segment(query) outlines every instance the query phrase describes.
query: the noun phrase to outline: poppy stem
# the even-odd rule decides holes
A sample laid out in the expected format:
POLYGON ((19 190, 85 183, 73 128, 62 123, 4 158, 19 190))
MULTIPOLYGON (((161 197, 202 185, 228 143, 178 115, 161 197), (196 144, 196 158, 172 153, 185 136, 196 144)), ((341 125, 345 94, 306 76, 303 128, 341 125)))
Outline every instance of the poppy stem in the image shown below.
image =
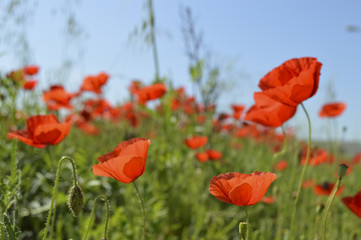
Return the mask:
POLYGON ((86 240, 88 235, 89 229, 91 228, 93 217, 94 219, 95 209, 96 203, 98 199, 103 199, 105 203, 106 209, 106 216, 104 232, 103 239, 105 240, 107 239, 108 227, 109 213, 110 211, 109 202, 106 196, 104 195, 99 195, 95 198, 88 225, 87 225, 85 233, 83 240, 86 240))
POLYGON ((1 240, 5 240, 5 234, 4 230, 3 215, 1 209, 0 211, 0 238, 1 240))
POLYGON ((287 150, 287 142, 286 131, 284 125, 281 125, 282 133, 284 138, 282 147, 281 151, 278 152, 273 155, 273 159, 275 159, 285 154, 287 150))
POLYGON ((135 187, 137 194, 142 206, 143 216, 143 230, 144 234, 143 239, 146 239, 146 211, 144 206, 144 202, 142 198, 139 190, 135 181, 134 179, 133 183, 135 187))
POLYGON ((301 104, 300 104, 306 115, 308 122, 308 143, 306 156, 306 160, 303 166, 297 189, 296 196, 294 204, 294 206, 291 217, 290 235, 290 239, 293 239, 293 235, 295 219, 296 211, 299 200, 301 189, 302 184, 306 170, 308 165, 310 153, 311 141, 311 123, 309 115, 306 109, 303 104, 302 102, 301 104))
POLYGON ((248 240, 249 232, 249 221, 247 208, 245 206, 245 210, 246 220, 244 223, 243 221, 239 223, 239 231, 241 238, 241 240, 248 240))
POLYGON ((323 222, 322 233, 321 235, 323 240, 327 239, 326 238, 326 226, 327 218, 331 205, 336 194, 340 186, 342 179, 340 176, 330 195, 328 199, 327 200, 325 207, 325 213, 323 218, 323 222))
POLYGON ((246 234, 246 240, 248 240, 249 232, 249 219, 248 214, 247 207, 245 207, 246 222, 247 223, 246 230, 247 231, 246 234))
POLYGON ((52 193, 52 197, 50 206, 47 219, 45 228, 43 233, 43 237, 42 240, 48 239, 47 238, 47 236, 51 218, 53 210, 54 200, 55 202, 55 197, 57 193, 57 189, 59 181, 60 172, 62 164, 64 160, 68 160, 70 161, 72 165, 73 175, 73 182, 74 186, 77 186, 78 185, 77 180, 77 174, 75 164, 73 159, 67 156, 63 156, 59 161, 57 170, 56 174, 56 178, 52 193))

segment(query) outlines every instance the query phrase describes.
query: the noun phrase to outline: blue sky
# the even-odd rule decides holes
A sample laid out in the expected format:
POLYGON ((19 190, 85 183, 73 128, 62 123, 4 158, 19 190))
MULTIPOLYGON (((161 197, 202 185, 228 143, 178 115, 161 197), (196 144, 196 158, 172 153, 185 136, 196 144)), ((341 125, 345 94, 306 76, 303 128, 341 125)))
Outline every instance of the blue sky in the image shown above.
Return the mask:
MULTIPOLYGON (((185 85, 189 87, 188 64, 184 51, 184 45, 181 29, 180 6, 190 7, 197 20, 197 28, 203 32, 204 42, 213 55, 212 61, 223 66, 233 62, 233 70, 229 73, 231 85, 220 98, 219 109, 230 112, 229 103, 243 103, 249 106, 253 104, 253 92, 258 90, 257 85, 259 80, 269 71, 291 58, 307 56, 317 57, 322 64, 319 90, 315 96, 305 102, 305 106, 309 110, 314 130, 314 136, 318 138, 326 138, 326 129, 330 122, 316 116, 323 103, 329 100, 326 89, 331 82, 336 94, 335 101, 343 101, 347 103, 347 111, 337 119, 338 127, 348 126, 347 140, 361 139, 360 113, 361 91, 361 32, 350 33, 346 31, 347 24, 361 26, 361 1, 310 0, 296 1, 283 0, 265 1, 197 0, 180 0, 168 1, 154 0, 154 4, 161 75, 171 78, 175 86, 185 85)), ((66 56, 76 56, 76 48, 64 39, 65 19, 64 6, 72 1, 29 1, 37 4, 30 22, 25 26, 32 51, 32 62, 41 65, 40 88, 45 89, 52 83, 65 83, 66 87, 74 90, 79 87, 84 76, 102 71, 108 72, 112 77, 106 87, 106 95, 113 103, 120 102, 127 98, 127 87, 132 79, 141 79, 146 83, 151 82, 154 74, 152 51, 139 38, 137 44, 129 41, 129 36, 135 27, 141 24, 146 15, 142 1, 122 1, 118 0, 100 1, 82 1, 68 8, 75 12, 76 19, 85 30, 85 35, 76 42, 84 51, 83 57, 78 59, 75 66, 68 79, 61 79, 54 76, 54 71, 58 68, 66 56)), ((6 54, 0 58, 1 69, 6 71, 20 66, 8 48, 6 54)), ((297 114, 289 124, 300 127, 300 134, 305 133, 307 128, 305 117, 300 108, 297 114)))

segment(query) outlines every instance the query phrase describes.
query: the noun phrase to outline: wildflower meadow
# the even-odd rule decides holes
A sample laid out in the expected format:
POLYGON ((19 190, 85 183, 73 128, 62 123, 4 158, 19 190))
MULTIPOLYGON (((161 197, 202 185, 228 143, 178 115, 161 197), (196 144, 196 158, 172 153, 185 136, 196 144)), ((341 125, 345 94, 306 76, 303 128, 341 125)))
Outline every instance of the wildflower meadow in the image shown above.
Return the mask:
MULTIPOLYGON (((129 79, 126 100, 117 104, 112 104, 104 90, 114 77, 107 71, 91 72, 81 77, 76 90, 70 90, 65 83, 48 84, 45 89, 39 89, 39 82, 47 80, 38 77, 43 65, 35 62, 16 67, 11 71, 0 71, 0 240, 92 239, 137 240, 229 240, 233 239, 254 240, 361 240, 361 183, 357 173, 361 171, 361 153, 342 152, 340 139, 327 139, 322 146, 314 141, 313 119, 309 115, 305 102, 317 95, 320 89, 325 65, 317 56, 294 56, 275 65, 257 82, 258 90, 251 93, 253 104, 247 105, 236 99, 225 110, 219 110, 216 99, 218 68, 207 69, 203 58, 190 58, 189 77, 194 88, 199 90, 198 94, 192 94, 192 90, 185 86, 175 86, 159 69, 159 63, 155 38, 152 1, 147 1, 150 16, 146 25, 154 55, 154 77, 146 80, 129 79), (301 116, 306 139, 299 137, 289 122, 297 112, 301 116)), ((325 122, 334 121, 347 110, 347 103, 342 101, 321 103, 317 119, 325 122)), ((197 52, 189 48, 190 55, 197 56, 197 52)))

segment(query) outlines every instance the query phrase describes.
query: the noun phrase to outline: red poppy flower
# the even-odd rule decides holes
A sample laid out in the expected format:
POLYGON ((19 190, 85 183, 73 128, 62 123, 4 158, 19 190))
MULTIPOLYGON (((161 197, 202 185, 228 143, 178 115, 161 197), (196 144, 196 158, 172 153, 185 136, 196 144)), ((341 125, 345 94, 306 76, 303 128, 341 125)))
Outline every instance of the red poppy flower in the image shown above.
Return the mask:
POLYGON ((84 121, 84 122, 78 124, 77 127, 82 131, 87 134, 92 135, 98 135, 99 133, 99 132, 98 128, 94 125, 88 122, 84 121))
POLYGON ((289 59, 281 65, 270 72, 261 79, 258 86, 262 89, 263 92, 271 98, 279 102, 290 106, 295 107, 305 100, 313 96, 317 92, 319 81, 320 72, 322 65, 316 58, 308 57, 289 59))
POLYGON ((209 157, 209 159, 213 160, 217 160, 221 158, 222 158, 222 153, 216 150, 208 149, 206 151, 209 157))
POLYGON ((346 197, 342 198, 342 202, 355 214, 359 217, 361 218, 361 191, 359 191, 355 196, 351 197, 346 197))
POLYGON ((27 90, 31 90, 35 88, 34 87, 37 85, 37 81, 35 80, 28 80, 30 81, 26 81, 23 86, 23 89, 27 90))
POLYGON ((315 184, 313 179, 308 179, 310 180, 305 180, 302 184, 302 188, 310 188, 314 186, 314 184, 315 184))
POLYGON ((25 74, 28 75, 32 76, 33 75, 37 74, 39 70, 39 67, 35 65, 30 65, 23 68, 25 74))
POLYGON ((331 117, 336 117, 342 114, 346 108, 346 104, 342 102, 332 102, 334 103, 330 103, 323 105, 319 113, 319 116, 322 118, 328 117, 333 118, 331 117))
POLYGON ((63 123, 59 123, 55 115, 52 114, 48 115, 42 115, 32 116, 26 120, 27 126, 26 130, 20 130, 8 133, 7 137, 11 139, 16 138, 25 143, 31 146, 42 148, 48 145, 56 145, 61 141, 68 135, 71 125, 70 121, 63 123))
POLYGON ((296 113, 297 107, 292 107, 281 103, 273 99, 268 96, 263 92, 255 92, 254 95, 255 104, 248 110, 244 118, 244 120, 255 122, 267 126, 274 127, 278 127, 288 120, 296 113))
POLYGON ((194 136, 190 138, 189 138, 184 141, 187 146, 192 149, 194 149, 199 148, 203 146, 208 142, 208 138, 203 136, 194 136))
POLYGON ((234 112, 233 114, 233 118, 236 119, 240 119, 245 108, 245 105, 237 105, 235 104, 231 106, 234 112))
POLYGON ((98 117, 99 116, 107 118, 111 118, 111 112, 113 108, 109 102, 105 99, 101 99, 97 98, 99 99, 88 99, 88 100, 84 102, 84 109, 90 114, 92 118, 98 117))
POLYGON ((88 76, 84 78, 81 88, 81 91, 91 91, 95 93, 99 94, 102 92, 101 87, 106 84, 107 81, 109 77, 110 76, 103 72, 102 72, 97 75, 93 76, 88 76))
POLYGON ((205 122, 206 120, 206 116, 204 115, 198 115, 196 119, 197 123, 200 123, 201 124, 205 122))
POLYGON ((231 105, 231 106, 234 112, 241 112, 245 109, 245 105, 241 104, 235 104, 231 105))
POLYGON ((218 121, 223 121, 229 118, 229 114, 224 113, 220 113, 218 116, 218 121))
POLYGON ((139 92, 140 87, 142 84, 143 83, 139 80, 133 80, 131 83, 130 87, 129 85, 129 90, 131 94, 137 94, 138 90, 139 92))
POLYGON ((274 169, 280 171, 281 171, 285 170, 288 164, 286 160, 281 160, 283 161, 280 161, 273 166, 274 169))
POLYGON ((60 85, 54 85, 52 86, 51 86, 49 91, 45 91, 43 94, 43 99, 46 103, 48 107, 48 109, 53 110, 57 110, 61 108, 64 108, 73 109, 73 107, 70 103, 70 101, 74 96, 74 94, 68 92, 60 85))
POLYGON ((352 159, 352 164, 356 164, 360 162, 361 160, 361 152, 357 153, 352 159))
MULTIPOLYGON (((314 191, 316 195, 330 195, 335 185, 334 183, 324 182, 324 183, 316 185, 314 188, 314 191)), ((344 189, 344 186, 340 186, 337 192, 336 191, 336 196, 340 195, 344 189)))
POLYGON ((120 143, 113 151, 102 156, 98 157, 99 164, 93 165, 93 172, 95 175, 115 178, 117 180, 124 183, 129 183, 135 180, 144 173, 145 169, 146 161, 148 150, 150 143, 150 139, 140 138, 133 138, 133 139, 120 143))
POLYGON ((239 206, 246 206, 253 205, 259 201, 260 201, 268 189, 271 183, 275 180, 277 176, 273 173, 267 172, 257 172, 259 171, 249 174, 244 174, 233 172, 221 174, 212 178, 210 184, 209 189, 210 193, 214 196, 219 200, 225 202, 239 206))
POLYGON ((87 134, 93 135, 97 135, 99 132, 95 125, 92 124, 87 120, 80 114, 70 114, 66 116, 66 120, 69 121, 70 121, 83 132, 87 134))
POLYGON ((275 202, 275 198, 272 196, 263 196, 261 200, 263 203, 267 204, 271 204, 275 202))
POLYGON ((236 131, 235 134, 236 137, 241 138, 247 137, 251 137, 255 138, 261 135, 261 133, 259 129, 256 125, 257 124, 244 124, 244 126, 236 131))
MULTIPOLYGON (((324 163, 332 163, 334 159, 332 155, 331 155, 325 150, 320 148, 318 149, 311 149, 309 159, 309 165, 315 166, 324 163)), ((304 147, 301 153, 301 165, 304 165, 306 161, 307 151, 307 147, 304 147)))
POLYGON ((150 86, 144 87, 138 90, 137 94, 138 98, 138 102, 142 105, 145 105, 146 102, 150 100, 154 100, 159 98, 163 96, 166 92, 167 89, 165 85, 161 83, 157 83, 150 86))
POLYGON ((226 132, 230 132, 234 127, 235 126, 231 123, 227 123, 229 124, 225 124, 221 125, 221 130, 225 131, 226 132))
POLYGON ((198 160, 198 161, 203 162, 207 161, 209 158, 209 156, 207 152, 202 152, 204 153, 196 153, 195 155, 198 160))

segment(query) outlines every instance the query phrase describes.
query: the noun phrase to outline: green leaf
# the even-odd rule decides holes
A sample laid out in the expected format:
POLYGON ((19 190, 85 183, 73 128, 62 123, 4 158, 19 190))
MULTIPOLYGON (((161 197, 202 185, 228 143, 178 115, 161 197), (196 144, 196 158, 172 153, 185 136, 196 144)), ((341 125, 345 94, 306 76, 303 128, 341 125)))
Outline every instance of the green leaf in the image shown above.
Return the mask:
POLYGON ((204 64, 204 60, 200 60, 195 64, 196 65, 190 66, 189 72, 190 72, 192 82, 194 82, 199 83, 201 79, 203 74, 204 64))

